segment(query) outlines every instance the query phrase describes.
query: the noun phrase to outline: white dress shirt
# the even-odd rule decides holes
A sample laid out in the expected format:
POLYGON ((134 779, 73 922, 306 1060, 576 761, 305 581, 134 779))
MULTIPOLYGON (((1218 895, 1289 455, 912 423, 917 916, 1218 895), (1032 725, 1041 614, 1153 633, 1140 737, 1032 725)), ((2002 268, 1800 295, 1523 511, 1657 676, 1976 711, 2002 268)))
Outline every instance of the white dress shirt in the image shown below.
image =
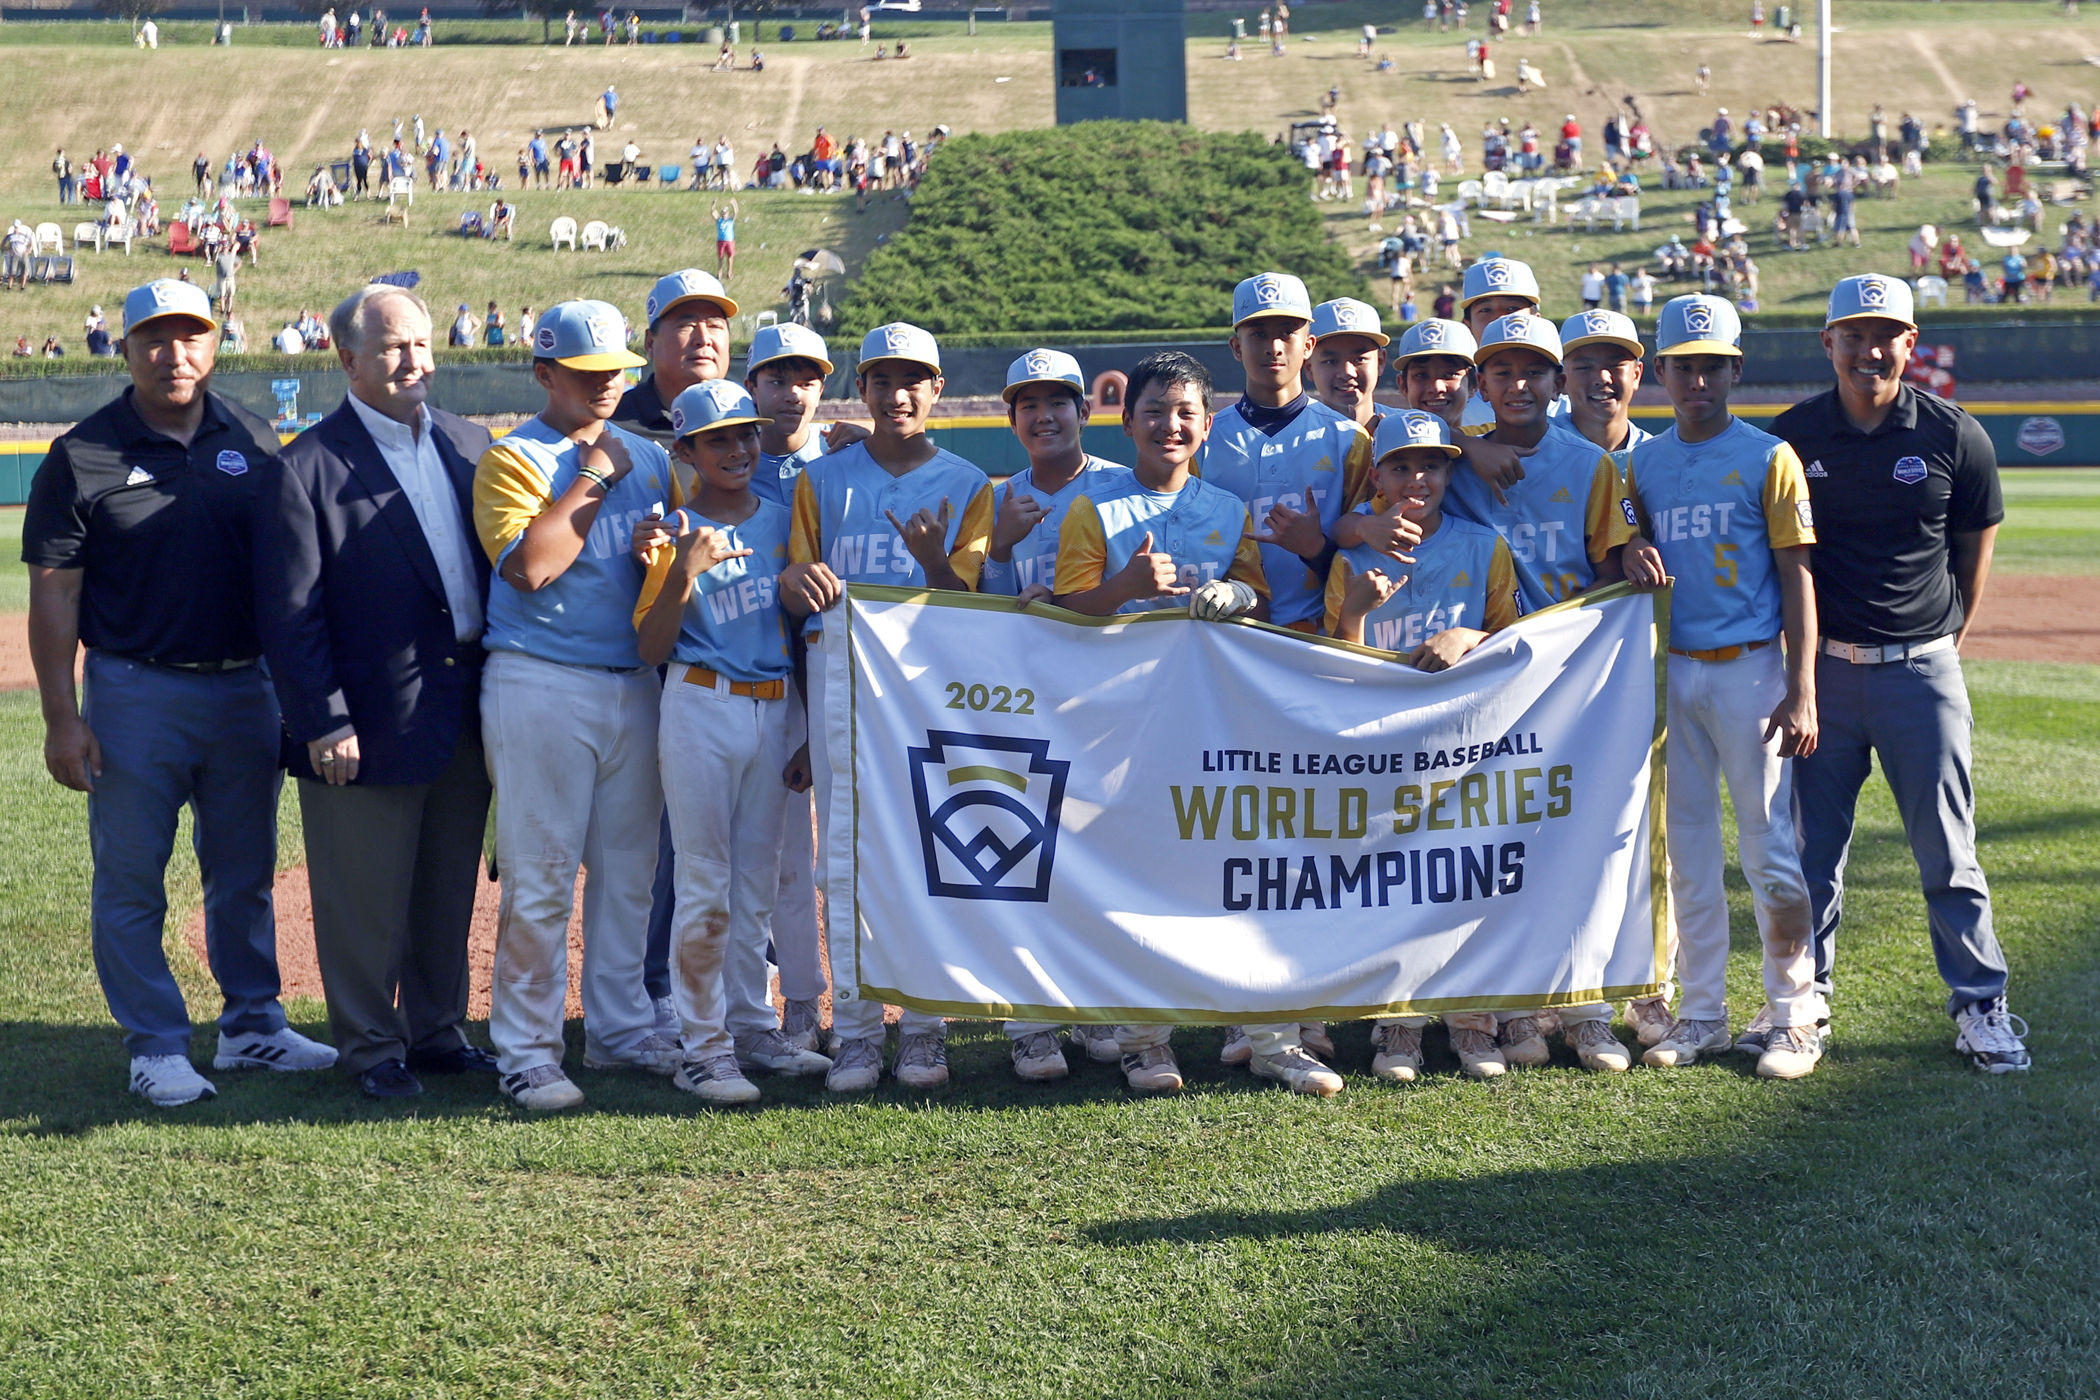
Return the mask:
POLYGON ((473 641, 482 634, 484 619, 469 535, 453 486, 435 442, 428 409, 418 406, 418 426, 414 430, 377 411, 352 394, 348 399, 408 499, 438 567, 459 642, 473 641))

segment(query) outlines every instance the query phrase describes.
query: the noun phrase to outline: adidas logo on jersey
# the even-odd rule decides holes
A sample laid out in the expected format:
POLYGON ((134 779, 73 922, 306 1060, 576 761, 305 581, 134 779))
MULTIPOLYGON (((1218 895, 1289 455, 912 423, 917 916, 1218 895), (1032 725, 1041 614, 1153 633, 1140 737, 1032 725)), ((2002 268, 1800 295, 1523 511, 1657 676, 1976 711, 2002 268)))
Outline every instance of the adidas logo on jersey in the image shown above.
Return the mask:
POLYGON ((1314 464, 1312 470, 1319 472, 1332 472, 1334 468, 1330 456, 1322 455, 1314 464))
POLYGON ((1558 488, 1549 498, 1549 502, 1562 503, 1572 503, 1572 495, 1566 487, 1558 488))
POLYGON ((1827 478, 1827 472, 1818 458, 1807 467, 1805 474, 1808 478, 1827 478))
POLYGON ((1743 484, 1738 471, 1730 470, 1720 480, 1719 485, 1734 485, 1739 486, 1743 484))
POLYGON ((157 479, 144 468, 139 466, 134 466, 125 481, 125 486, 134 486, 153 483, 157 479))
POLYGON ((1212 545, 1223 544, 1223 538, 1220 531, 1213 529, 1205 539, 1204 543, 1212 545))
POLYGON ((1466 586, 1471 584, 1470 575, 1466 571, 1462 570, 1450 579, 1451 586, 1466 586))

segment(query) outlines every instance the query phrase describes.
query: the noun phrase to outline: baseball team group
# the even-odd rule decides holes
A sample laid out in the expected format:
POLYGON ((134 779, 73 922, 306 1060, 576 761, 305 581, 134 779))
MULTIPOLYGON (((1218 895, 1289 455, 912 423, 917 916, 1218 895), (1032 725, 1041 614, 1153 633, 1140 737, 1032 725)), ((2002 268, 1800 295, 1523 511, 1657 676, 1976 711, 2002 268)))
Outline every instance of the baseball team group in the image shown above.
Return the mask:
MULTIPOLYGON (((167 1107, 213 1096, 166 952, 166 869, 186 806, 202 875, 207 962, 222 994, 214 1070, 345 1071, 372 1097, 411 1097, 431 1074, 484 1074, 525 1110, 573 1108, 564 1021, 579 870, 584 1067, 647 1071, 712 1104, 757 1102, 761 1075, 818 1075, 838 1094, 949 1081, 944 1019, 905 1008, 891 1050, 883 1006, 849 996, 826 1008, 828 938, 815 897, 852 876, 811 814, 832 811, 822 717, 846 702, 816 658, 853 582, 981 592, 1097 617, 1164 608, 1321 634, 1441 671, 1522 615, 1612 584, 1670 589, 1666 696, 1670 962, 1661 992, 1625 1003, 1443 1014, 1458 1071, 1483 1080, 1564 1056, 1591 1072, 1678 1068, 1739 1051, 1770 1079, 1813 1074, 1828 1043, 1855 802, 1877 756, 1914 854, 1958 1053, 1989 1074, 2029 1068, 1976 847, 1962 638, 1982 598, 2002 507, 1993 448, 1975 419, 1903 379, 1918 334, 1908 285, 1870 274, 1834 286, 1823 336, 1836 383, 1757 427, 1729 407, 1744 361, 1736 308, 1705 294, 1666 303, 1647 349, 1633 320, 1602 309, 1551 322, 1527 264, 1492 254, 1466 267, 1458 320, 1421 320, 1389 338, 1372 305, 1311 299, 1298 277, 1264 272, 1237 284, 1230 347, 1244 386, 1223 406, 1203 361, 1166 349, 1136 363, 1120 398, 1126 463, 1088 454, 1089 382, 1072 355, 1033 349, 1009 367, 1003 399, 1029 466, 997 483, 927 433, 944 382, 936 336, 900 322, 867 333, 852 371, 865 421, 818 424, 832 352, 803 326, 760 328, 732 379, 730 294, 705 271, 674 271, 653 286, 639 355, 616 306, 586 299, 548 308, 530 345, 544 410, 501 436, 428 404, 434 372, 429 310, 400 287, 360 287, 329 318, 349 395, 291 443, 210 386, 218 324, 201 289, 165 279, 133 290, 122 315, 129 388, 55 441, 35 477, 23 532, 49 772, 88 797, 94 962, 142 1097, 167 1107), (296 779, 330 1045, 286 1025, 272 897, 284 773, 296 779), (1762 944, 1763 1006, 1730 1019, 1722 781, 1762 944), (501 884, 487 1031, 494 1053, 467 1039, 471 911, 484 869, 501 884), (1651 435, 1629 417, 1646 375, 1667 393, 1675 421, 1651 435)), ((1132 1090, 1171 1093, 1185 1083, 1168 1025, 1005 1023, 1018 1077, 1062 1079, 1076 1056, 1118 1065, 1132 1090)), ((1295 1092, 1331 1097, 1346 1083, 1327 1025, 1229 1026, 1221 1059, 1295 1092)), ((1397 1015, 1371 1026, 1371 1074, 1403 1083, 1424 1074, 1426 1016, 1397 1015)))

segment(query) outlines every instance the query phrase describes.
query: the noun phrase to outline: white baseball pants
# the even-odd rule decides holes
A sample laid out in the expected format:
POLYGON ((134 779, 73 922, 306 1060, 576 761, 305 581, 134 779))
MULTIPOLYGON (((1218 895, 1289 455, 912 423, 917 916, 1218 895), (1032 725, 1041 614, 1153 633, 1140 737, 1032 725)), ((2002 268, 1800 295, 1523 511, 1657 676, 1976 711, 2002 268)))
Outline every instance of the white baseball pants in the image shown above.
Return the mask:
MULTIPOLYGON (((792 1001, 818 999, 826 989, 815 895, 813 810, 813 792, 795 793, 783 787, 778 887, 769 927, 782 998, 792 1001)), ((737 985, 733 996, 730 1030, 738 1034, 777 1026, 766 990, 762 946, 755 996, 747 998, 745 987, 737 985), (747 1027, 740 1022, 747 1006, 763 1006, 764 1023, 747 1027)), ((791 681, 785 706, 789 731, 788 758, 808 740, 808 730, 803 699, 791 681)))
POLYGON ((1670 881, 1678 928, 1678 967, 1683 996, 1677 1014, 1687 1020, 1717 1020, 1726 1017, 1725 986, 1729 936, 1719 784, 1725 776, 1736 815, 1741 869, 1750 887, 1763 946, 1763 981, 1778 1027, 1815 1023, 1810 904, 1798 855, 1791 813, 1791 761, 1778 757, 1778 738, 1763 740, 1767 718, 1785 695, 1782 649, 1776 644, 1722 663, 1669 655, 1667 702, 1668 741, 1666 822, 1671 856, 1670 881))
POLYGON ((501 892, 489 1031, 504 1075, 563 1060, 568 934, 579 864, 587 871, 582 920, 584 951, 581 985, 587 1043, 595 1058, 624 1058, 652 1031, 654 1017, 642 976, 662 802, 657 766, 658 682, 649 669, 626 673, 564 665, 510 651, 492 652, 485 669, 481 702, 485 749, 497 799, 496 846, 501 892))
POLYGON ((663 790, 673 838, 676 898, 670 946, 671 993, 680 1013, 686 1058, 707 1059, 731 1051, 731 1036, 774 1028, 779 1024, 764 993, 766 930, 780 883, 781 813, 788 793, 781 776, 790 756, 789 700, 732 695, 726 677, 707 688, 687 682, 688 665, 672 663, 663 689, 658 750, 663 790), (740 993, 733 1001, 725 995, 725 984, 740 993))

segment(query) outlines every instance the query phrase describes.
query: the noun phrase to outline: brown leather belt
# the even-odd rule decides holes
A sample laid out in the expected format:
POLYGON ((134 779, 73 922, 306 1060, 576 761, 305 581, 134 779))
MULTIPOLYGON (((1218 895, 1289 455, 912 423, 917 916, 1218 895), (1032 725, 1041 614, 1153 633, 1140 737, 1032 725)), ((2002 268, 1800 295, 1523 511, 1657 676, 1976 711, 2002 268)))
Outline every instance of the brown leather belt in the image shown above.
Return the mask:
MULTIPOLYGON (((778 700, 786 697, 786 683, 784 679, 756 682, 730 681, 727 688, 731 695, 766 700, 778 700)), ((711 689, 717 688, 720 678, 715 671, 702 667, 689 665, 682 679, 687 683, 711 689)))
POLYGON ((1689 650, 1672 647, 1668 648, 1670 654, 1686 657, 1695 660, 1709 662, 1726 662, 1773 645, 1773 641, 1766 640, 1708 650, 1689 650))

